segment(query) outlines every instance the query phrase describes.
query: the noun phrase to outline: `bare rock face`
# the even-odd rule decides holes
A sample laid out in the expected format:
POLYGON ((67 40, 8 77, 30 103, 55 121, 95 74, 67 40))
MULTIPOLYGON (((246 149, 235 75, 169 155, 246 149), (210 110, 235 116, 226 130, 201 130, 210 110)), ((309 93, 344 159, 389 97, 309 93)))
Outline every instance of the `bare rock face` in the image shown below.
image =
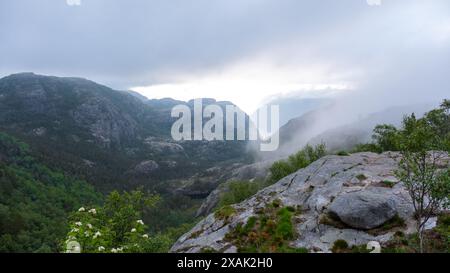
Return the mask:
POLYGON ((158 163, 152 160, 148 160, 140 163, 134 168, 134 172, 137 174, 143 175, 147 175, 152 174, 155 170, 159 169, 159 167, 158 163))
POLYGON ((311 252, 329 252, 336 240, 345 240, 350 246, 366 244, 370 241, 387 242, 392 238, 395 232, 400 230, 406 234, 414 232, 414 226, 413 207, 409 195, 402 182, 397 180, 394 174, 401 156, 397 153, 388 152, 383 154, 367 153, 359 153, 348 156, 327 156, 296 172, 282 179, 275 184, 262 190, 252 197, 239 204, 233 205, 235 213, 225 220, 216 218, 214 214, 209 215, 175 243, 172 248, 171 252, 200 252, 206 249, 212 249, 216 251, 231 252, 237 251, 237 246, 227 239, 226 235, 240 224, 245 224, 250 217, 255 216, 264 208, 276 200, 283 206, 301 207, 301 214, 295 217, 294 223, 296 234, 296 238, 290 242, 291 247, 306 248, 311 252), (404 225, 392 229, 375 232, 375 228, 390 220, 395 215, 403 219, 404 225), (329 221, 323 221, 333 214, 341 219, 337 225, 329 221))
POLYGON ((344 194, 335 199, 331 204, 328 211, 339 218, 344 223, 351 227, 359 229, 369 230, 380 226, 393 218, 396 214, 396 208, 395 199, 388 195, 390 194, 373 193, 369 191, 362 191, 344 194))
POLYGON ((159 140, 153 137, 149 137, 145 139, 144 143, 151 148, 151 150, 157 153, 174 154, 184 154, 185 152, 183 147, 179 144, 166 141, 159 140))
MULTIPOLYGON (((139 126, 137 121, 129 114, 124 112, 108 98, 91 92, 90 98, 78 106, 73 110, 70 113, 73 119, 78 126, 88 129, 98 144, 106 148, 110 148, 113 145, 121 145, 125 142, 133 140, 138 136, 139 126)), ((84 90, 79 90, 75 88, 75 92, 87 92, 84 90)))

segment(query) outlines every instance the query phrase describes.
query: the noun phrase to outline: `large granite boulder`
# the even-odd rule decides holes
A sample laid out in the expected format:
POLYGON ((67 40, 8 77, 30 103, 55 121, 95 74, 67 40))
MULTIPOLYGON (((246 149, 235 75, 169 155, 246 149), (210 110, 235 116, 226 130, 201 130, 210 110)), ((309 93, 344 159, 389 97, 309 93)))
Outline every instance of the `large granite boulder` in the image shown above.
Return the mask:
POLYGON ((367 230, 375 228, 380 226, 393 218, 397 214, 395 199, 388 194, 381 194, 368 191, 361 191, 344 194, 336 198, 331 204, 329 208, 330 213, 338 218, 347 225, 354 228, 367 230))

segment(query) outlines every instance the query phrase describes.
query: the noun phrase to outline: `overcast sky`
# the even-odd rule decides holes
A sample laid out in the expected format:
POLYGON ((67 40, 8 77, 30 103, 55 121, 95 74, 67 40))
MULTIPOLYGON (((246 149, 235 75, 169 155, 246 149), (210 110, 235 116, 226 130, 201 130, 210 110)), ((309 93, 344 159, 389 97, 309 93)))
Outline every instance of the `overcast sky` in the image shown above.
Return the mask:
POLYGON ((380 5, 370 5, 364 0, 144 0, 0 0, 0 76, 26 71, 51 75, 84 77, 118 89, 133 89, 151 98, 172 97, 185 100, 197 97, 212 97, 223 100, 231 100, 249 112, 269 96, 298 92, 308 97, 327 97, 342 94, 375 105, 385 103, 436 101, 450 95, 450 0, 382 0, 380 5))

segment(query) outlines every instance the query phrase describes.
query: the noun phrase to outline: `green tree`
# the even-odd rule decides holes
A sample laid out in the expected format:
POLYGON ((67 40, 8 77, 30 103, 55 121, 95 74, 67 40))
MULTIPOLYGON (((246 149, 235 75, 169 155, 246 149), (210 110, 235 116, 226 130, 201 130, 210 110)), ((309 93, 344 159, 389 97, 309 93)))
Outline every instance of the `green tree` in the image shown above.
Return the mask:
POLYGON ((397 151, 399 150, 398 137, 398 133, 399 133, 396 127, 392 125, 384 124, 380 125, 377 125, 374 129, 374 133, 372 136, 372 138, 377 145, 377 150, 378 148, 379 152, 386 151, 397 151))
POLYGON ((110 253, 127 252, 131 253, 154 252, 165 252, 169 249, 171 242, 171 237, 162 234, 158 234, 151 236, 147 235, 148 228, 144 223, 142 219, 142 215, 145 210, 156 206, 160 199, 159 195, 145 194, 140 190, 121 193, 115 191, 109 194, 103 206, 98 208, 81 208, 71 216, 71 220, 69 226, 70 230, 64 243, 67 252, 79 251, 90 253, 110 253), (73 248, 74 245, 79 247, 73 248))
MULTIPOLYGON (((410 195, 414 207, 417 224, 417 230, 419 237, 419 246, 421 253, 423 250, 424 228, 429 219, 441 209, 448 208, 450 195, 450 169, 442 170, 440 167, 442 158, 448 154, 439 150, 447 149, 448 137, 447 125, 444 121, 446 114, 448 123, 448 110, 440 109, 427 113, 423 118, 417 119, 414 114, 404 118, 402 129, 398 131, 396 138, 402 157, 397 175, 403 182, 410 195)), ((447 100, 443 105, 448 108, 447 100)))

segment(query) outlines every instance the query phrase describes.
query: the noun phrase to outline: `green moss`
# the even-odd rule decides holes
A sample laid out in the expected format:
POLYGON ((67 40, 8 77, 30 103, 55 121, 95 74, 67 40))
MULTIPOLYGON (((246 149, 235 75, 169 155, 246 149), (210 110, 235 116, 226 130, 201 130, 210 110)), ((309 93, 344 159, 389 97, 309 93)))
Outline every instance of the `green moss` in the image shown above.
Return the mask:
POLYGON ((331 177, 334 177, 339 174, 339 172, 335 172, 331 174, 331 177))
POLYGON ((274 201, 273 199, 272 205, 275 209, 276 208, 280 207, 282 202, 281 201, 280 199, 275 199, 274 201))
POLYGON ((368 233, 376 236, 379 235, 383 234, 387 232, 391 231, 396 228, 402 228, 406 226, 405 221, 405 220, 397 215, 395 215, 392 219, 388 221, 381 226, 372 230, 368 231, 368 233))
POLYGON ((301 248, 294 248, 289 245, 289 241, 295 238, 295 230, 292 217, 298 211, 293 207, 282 207, 281 201, 276 201, 275 204, 273 202, 268 205, 256 216, 250 217, 245 224, 240 223, 225 236, 225 239, 237 246, 238 252, 249 253, 273 253, 277 252, 286 253, 304 253, 308 250, 301 248))
POLYGON ((394 187, 396 183, 388 180, 385 180, 381 182, 385 187, 392 188, 394 187))
POLYGON ((341 156, 350 156, 350 154, 348 152, 344 151, 340 151, 336 153, 336 155, 341 156))
POLYGON ((200 253, 217 253, 219 252, 214 249, 210 247, 203 247, 200 251, 200 253))
POLYGON ((322 214, 319 219, 319 224, 327 225, 341 229, 344 229, 348 227, 343 223, 343 222, 329 214, 322 214))
POLYGON ((199 237, 204 231, 205 230, 199 230, 195 232, 194 232, 190 235, 188 239, 194 239, 199 237))
POLYGON ((358 180, 363 181, 367 179, 367 177, 363 174, 358 174, 356 177, 358 180))
POLYGON ((257 218, 253 216, 249 218, 243 230, 244 234, 249 232, 255 227, 257 220, 257 218))
POLYGON ((371 251, 369 250, 368 250, 366 245, 355 245, 351 247, 349 247, 348 243, 344 240, 338 240, 336 241, 335 241, 332 248, 332 252, 335 253, 368 253, 371 251))
POLYGON ((226 206, 225 206, 216 211, 214 216, 215 216, 216 219, 227 221, 236 213, 236 209, 233 207, 229 205, 228 205, 226 206))
POLYGON ((285 208, 289 211, 294 213, 298 211, 297 210, 295 207, 291 206, 288 206, 285 208))
POLYGON ((332 248, 332 252, 334 253, 338 253, 343 250, 347 250, 349 246, 348 243, 344 240, 338 240, 336 241, 335 241, 332 248))

